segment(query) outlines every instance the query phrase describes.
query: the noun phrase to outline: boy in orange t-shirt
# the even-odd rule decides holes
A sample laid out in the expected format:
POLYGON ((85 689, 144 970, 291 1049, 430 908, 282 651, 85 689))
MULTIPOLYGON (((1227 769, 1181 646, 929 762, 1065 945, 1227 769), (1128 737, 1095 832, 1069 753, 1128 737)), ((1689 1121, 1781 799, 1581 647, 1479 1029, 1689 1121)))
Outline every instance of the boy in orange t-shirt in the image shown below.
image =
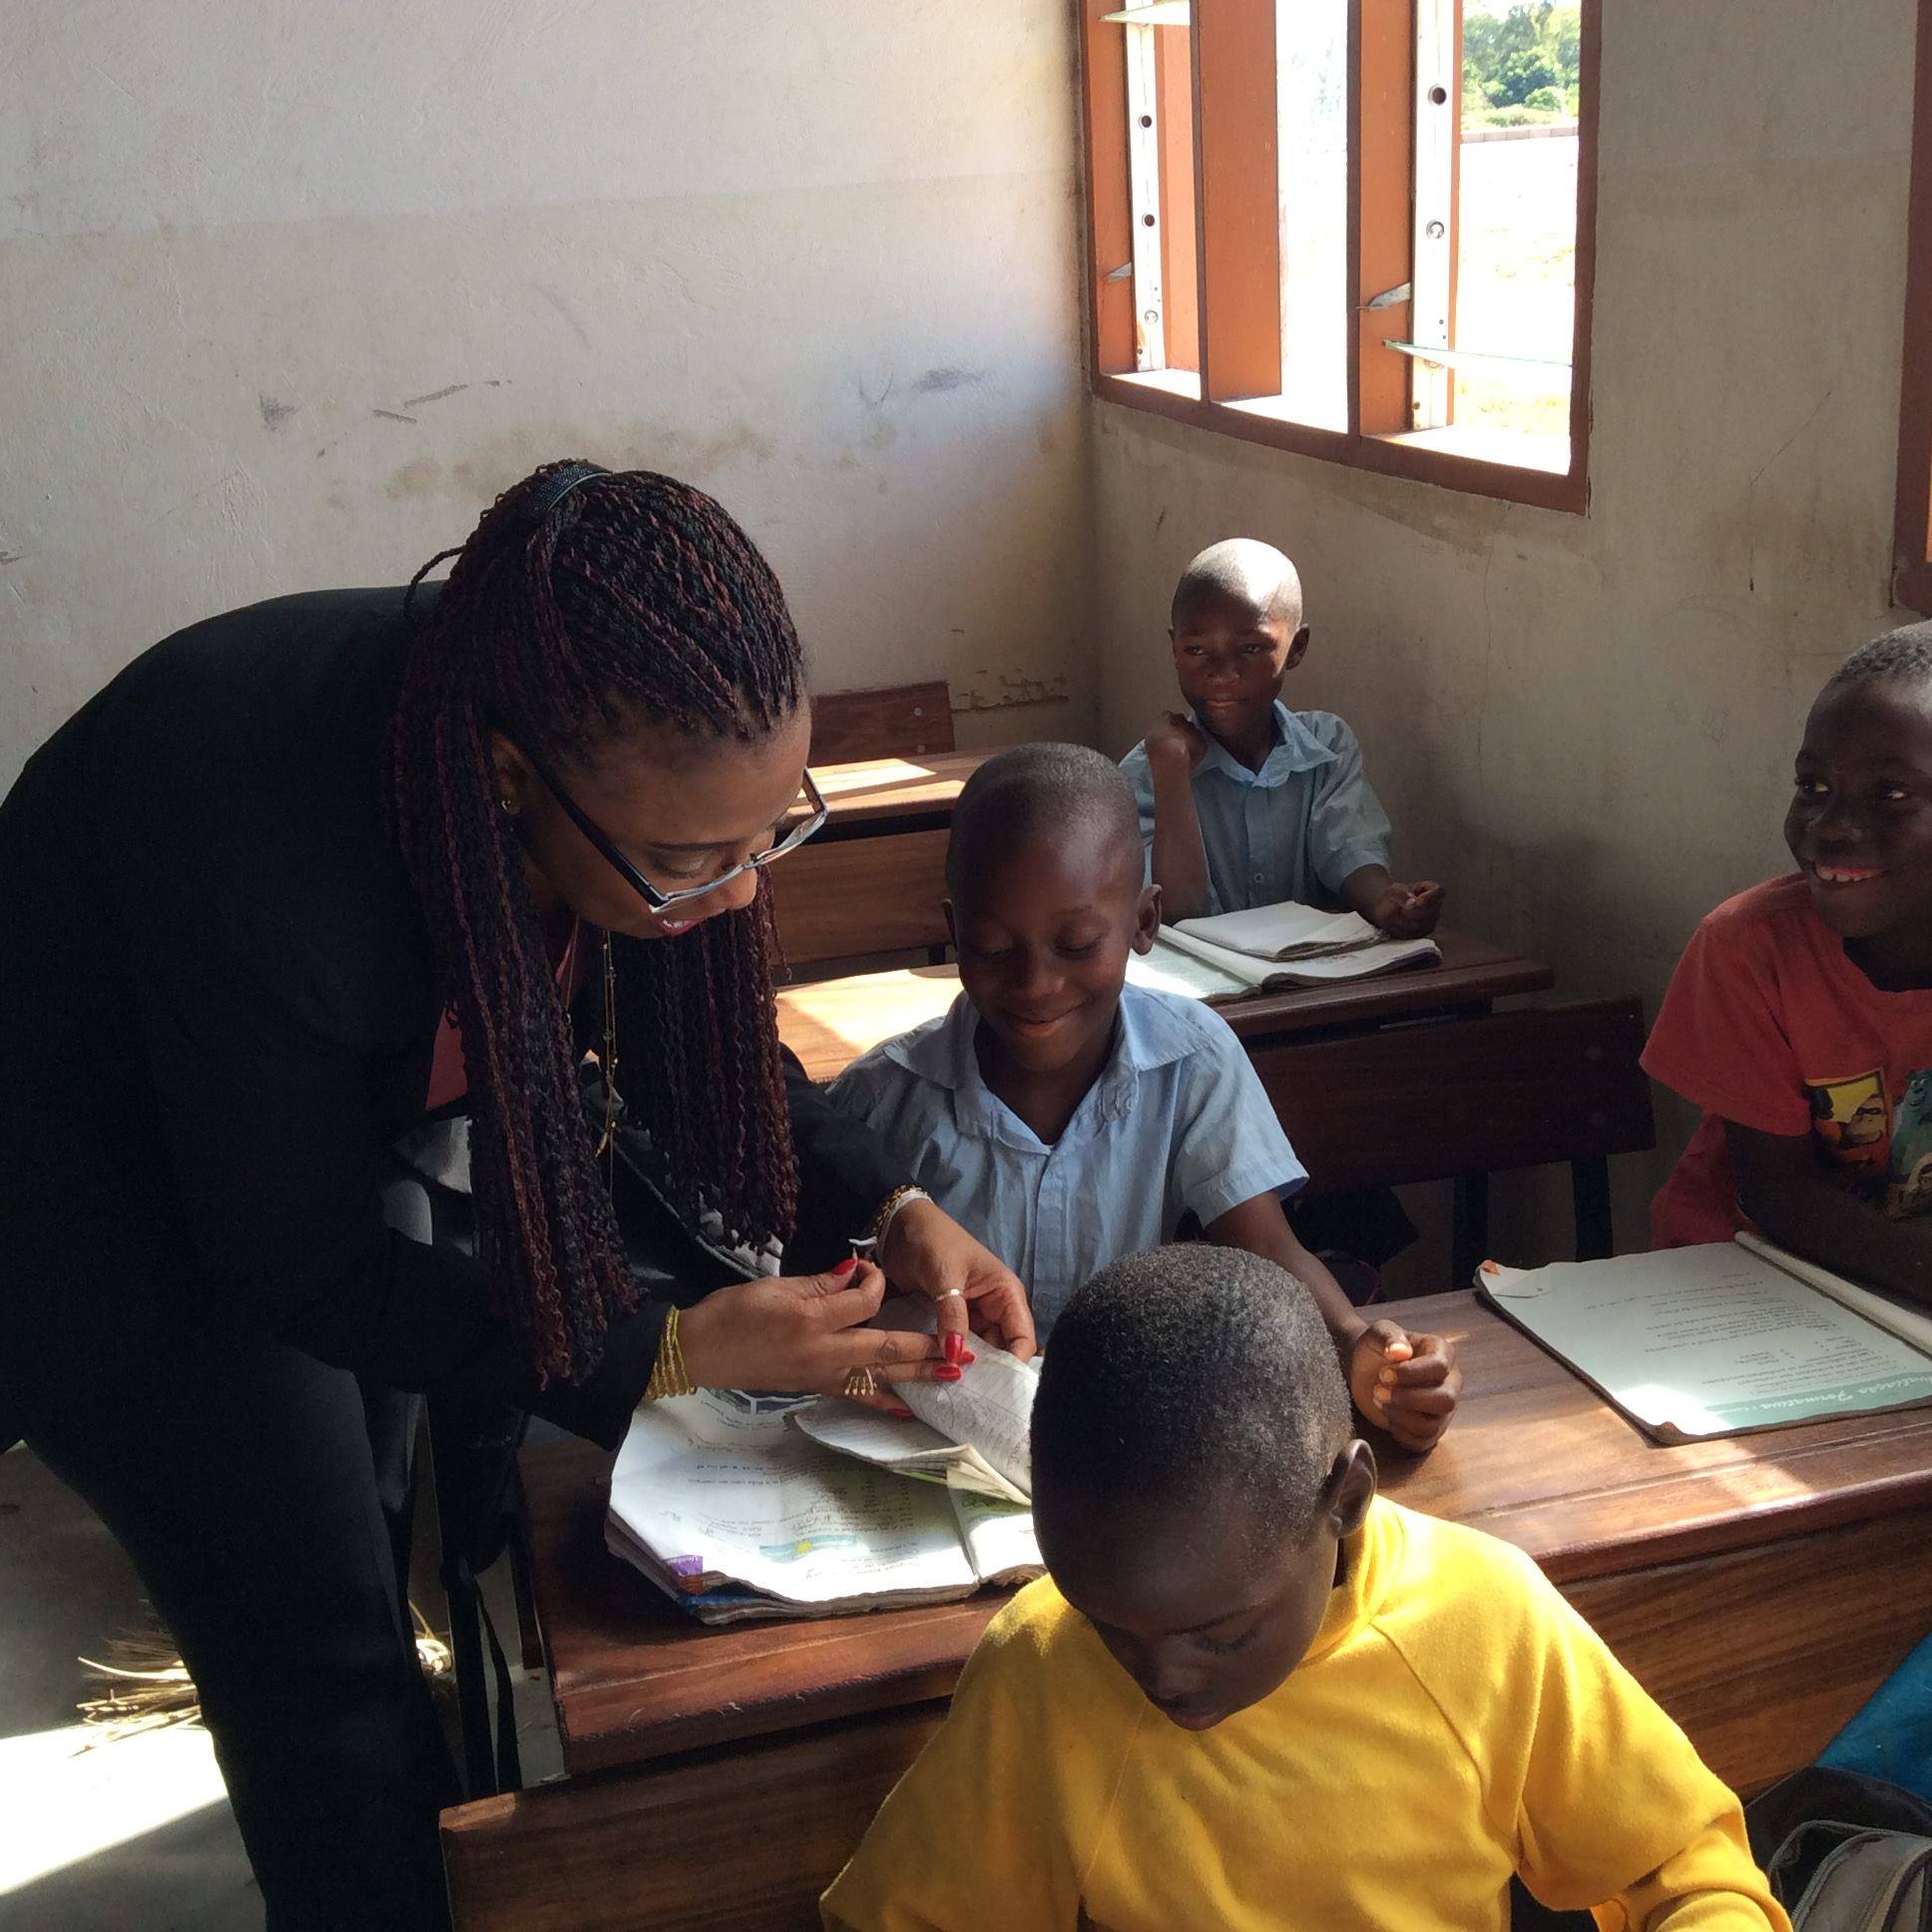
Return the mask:
POLYGON ((1806 723, 1784 834, 1799 871, 1746 889, 1705 916, 1682 959, 1643 1059, 1647 1072, 1705 1110, 1695 1136, 1653 1206, 1653 1243, 1663 1246, 1723 1239, 1750 1222, 1792 1252, 1920 1300, 1932 1293, 1932 622, 1897 631, 1854 652, 1820 694, 1806 723))

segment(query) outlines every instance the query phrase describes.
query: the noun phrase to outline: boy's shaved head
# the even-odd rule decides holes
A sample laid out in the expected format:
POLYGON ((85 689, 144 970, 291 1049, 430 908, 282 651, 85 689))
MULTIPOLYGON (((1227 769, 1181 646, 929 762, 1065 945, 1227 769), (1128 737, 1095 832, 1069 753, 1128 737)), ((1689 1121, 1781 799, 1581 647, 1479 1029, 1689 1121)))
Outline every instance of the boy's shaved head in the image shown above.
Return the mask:
POLYGON ((1212 1517, 1240 1504, 1262 1547, 1303 1536, 1318 1514, 1338 1455, 1350 1439, 1350 1407, 1333 1346, 1308 1291, 1281 1268, 1241 1249, 1190 1242, 1128 1256, 1101 1270, 1075 1293, 1054 1329, 1031 1422, 1035 1484, 1098 1503, 1126 1498, 1172 1504, 1212 1517))
POLYGON ((1171 623, 1178 627, 1185 616, 1210 597, 1226 598, 1248 605, 1270 620, 1284 620, 1289 633, 1299 628, 1302 620, 1302 596, 1298 575, 1291 560, 1282 552, 1255 539, 1235 538, 1216 543, 1200 553, 1185 570, 1175 591, 1171 609, 1171 623))
POLYGON ((1105 852, 1133 852, 1137 880, 1141 870, 1139 817, 1131 785, 1118 765, 1091 748, 1068 743, 1035 742, 1004 749, 979 766, 963 787, 954 808, 946 864, 947 891, 956 900, 967 897, 992 860, 1035 838, 1062 839, 1075 828, 1102 834, 1105 852))
POLYGON ((1916 683, 1932 682, 1932 619, 1901 628, 1871 641, 1851 653, 1828 683, 1832 686, 1883 678, 1894 678, 1916 683))

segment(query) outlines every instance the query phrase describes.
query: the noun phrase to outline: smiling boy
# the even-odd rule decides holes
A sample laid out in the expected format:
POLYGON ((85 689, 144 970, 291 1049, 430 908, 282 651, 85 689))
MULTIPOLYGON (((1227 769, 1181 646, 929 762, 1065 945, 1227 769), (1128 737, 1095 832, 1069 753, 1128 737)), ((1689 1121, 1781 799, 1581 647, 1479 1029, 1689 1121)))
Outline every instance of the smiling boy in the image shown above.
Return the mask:
POLYGON ((1428 1449, 1448 1422, 1460 1384, 1451 1342, 1357 1316, 1326 1266, 1291 1232, 1280 1202, 1307 1179, 1245 1054, 1222 1018, 1197 1001, 1125 984, 1129 957, 1149 950, 1160 919, 1161 889, 1145 885, 1134 803, 1123 773, 1100 753, 1074 744, 1034 743, 1005 749, 980 766, 957 799, 947 857, 948 907, 963 989, 947 1015, 872 1049, 830 1086, 832 1100, 874 1126, 944 1210, 972 1229, 1026 1281, 1041 1344, 1078 1283, 1117 1256, 1169 1240, 1191 1215, 1209 1241, 1247 1249, 1281 1264, 1316 1296, 1358 1403, 1408 1449, 1428 1449))
POLYGON ((1512 1873, 1547 1905, 1633 1932, 1790 1932, 1749 1855, 1737 1800, 1524 1554, 1484 1535, 1379 1501, 1371 1452, 1350 1434, 1347 1404, 1313 1307, 1275 1268, 1243 1252, 1195 1246, 1138 1254, 1103 1271, 1077 1293, 1045 1358, 1032 1433, 1035 1525, 1049 1572, 996 1617, 963 1673, 946 1722, 890 1796, 820 1909, 836 1932, 1506 1932, 1512 1873))
POLYGON ((1792 1251, 1892 1290, 1932 1300, 1932 1201, 1917 1183, 1932 1058, 1932 622, 1894 632, 1855 651, 1820 693, 1806 723, 1784 832, 1798 871, 1740 892, 1704 918, 1682 959, 1643 1059, 1648 1072, 1704 1110, 1695 1134, 1652 1209, 1657 1246, 1722 1239, 1749 1222, 1792 1251))
POLYGON ((1151 880, 1164 889, 1167 919, 1175 920, 1284 901, 1338 900, 1394 937, 1417 937, 1432 931, 1441 912, 1440 884, 1396 882, 1388 872, 1390 825, 1364 773, 1359 745, 1347 724, 1330 713, 1289 711, 1279 700, 1285 678, 1305 657, 1309 643, 1298 576, 1285 554, 1252 539, 1229 539, 1203 552, 1187 567, 1173 597, 1170 631, 1177 681, 1189 714, 1169 714, 1122 762, 1136 793, 1151 880))

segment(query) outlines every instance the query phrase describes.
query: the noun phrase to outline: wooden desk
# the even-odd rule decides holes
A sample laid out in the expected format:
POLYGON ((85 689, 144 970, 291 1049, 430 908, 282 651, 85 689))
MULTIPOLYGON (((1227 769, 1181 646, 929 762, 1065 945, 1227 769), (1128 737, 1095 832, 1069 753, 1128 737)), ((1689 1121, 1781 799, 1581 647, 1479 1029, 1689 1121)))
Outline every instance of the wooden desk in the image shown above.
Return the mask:
MULTIPOLYGON (((1683 1448, 1651 1445, 1575 1377, 1466 1293, 1390 1305, 1395 1319, 1460 1336, 1467 1388, 1461 1412, 1435 1455, 1419 1462, 1386 1450, 1383 1487, 1408 1506, 1477 1526, 1530 1552, 1688 1732, 1720 1776, 1748 1790, 1811 1758, 1932 1625, 1932 1410, 1839 1420, 1683 1448)), ((534 1580, 568 1770, 577 1773, 941 1699, 999 1598, 852 1618, 706 1630, 680 1615, 603 1546, 608 1457, 572 1443, 528 1451, 523 1463, 533 1531, 534 1580)))
POLYGON ((919 759, 880 758, 815 767, 812 773, 828 803, 827 822, 809 843, 770 870, 769 878, 777 924, 788 960, 799 966, 866 955, 919 951, 941 958, 950 937, 943 914, 945 857, 952 808, 962 785, 990 752, 947 752, 919 759))
MULTIPOLYGON (((810 772, 826 801, 830 815, 813 841, 814 845, 856 836, 876 836, 949 824, 952 807, 965 780, 992 754, 990 750, 946 752, 911 758, 875 758, 812 766, 810 772)), ((803 816, 802 802, 790 816, 803 816)))
MULTIPOLYGON (((525 1454, 537 1586, 568 1769, 607 1773, 468 1804, 443 1814, 443 1841, 458 1932, 813 1932, 816 1895, 841 1866, 891 1784, 937 1726, 959 1666, 1001 1600, 809 1622, 705 1630, 683 1618, 602 1545, 608 1459, 586 1445, 558 1445, 525 1454)), ((1384 1456, 1385 1489, 1410 1506, 1471 1523, 1526 1548, 1679 1721, 1717 1773, 1747 1792, 1814 1756, 1932 1624, 1932 1411, 1837 1421, 1681 1449, 1651 1446, 1566 1370, 1464 1293, 1391 1306, 1396 1318, 1461 1336, 1467 1389, 1461 1414, 1431 1459, 1384 1456)))
MULTIPOLYGON (((1446 927, 1436 934, 1443 956, 1441 965, 1359 981, 1254 996, 1215 1008, 1246 1043, 1364 1030, 1394 1021, 1479 1014, 1499 997, 1550 989, 1555 979, 1550 968, 1446 927)), ((780 1035, 814 1079, 829 1080, 870 1047, 944 1012, 958 991, 957 969, 947 966, 850 976, 781 990, 777 999, 780 1035)))

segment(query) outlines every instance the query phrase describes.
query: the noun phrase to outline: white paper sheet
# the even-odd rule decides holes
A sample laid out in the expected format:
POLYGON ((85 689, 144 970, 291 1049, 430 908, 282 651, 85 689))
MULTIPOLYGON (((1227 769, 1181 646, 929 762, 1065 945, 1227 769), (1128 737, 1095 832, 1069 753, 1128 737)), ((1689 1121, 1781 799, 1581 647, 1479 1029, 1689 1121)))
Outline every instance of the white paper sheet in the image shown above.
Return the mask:
POLYGON ((1485 1262, 1477 1284, 1496 1305, 1648 1428, 1688 1439, 1772 1427, 1823 1415, 1864 1412, 1932 1399, 1932 1358, 1761 1256, 1727 1242, 1520 1271, 1485 1262))
POLYGON ((1030 1420, 1038 1385, 1039 1357, 1025 1363, 981 1338, 975 1341, 976 1359, 957 1382, 915 1381, 894 1384, 894 1391, 920 1420, 948 1440, 970 1446, 1024 1498, 1031 1495, 1030 1420))
POLYGON ((1130 954, 1126 976, 1129 983, 1151 990, 1172 993, 1210 1002, 1240 997, 1253 989, 1248 983, 1157 937, 1148 955, 1130 954))
POLYGON ((889 1386, 921 1419, 903 1420, 837 1397, 825 1397, 794 1412, 796 1429, 828 1449, 904 1475, 930 1479, 1006 1502, 1024 1504, 1030 1499, 1029 1428, 1038 1369, 978 1338, 975 1358, 957 1383, 901 1382, 889 1386))

